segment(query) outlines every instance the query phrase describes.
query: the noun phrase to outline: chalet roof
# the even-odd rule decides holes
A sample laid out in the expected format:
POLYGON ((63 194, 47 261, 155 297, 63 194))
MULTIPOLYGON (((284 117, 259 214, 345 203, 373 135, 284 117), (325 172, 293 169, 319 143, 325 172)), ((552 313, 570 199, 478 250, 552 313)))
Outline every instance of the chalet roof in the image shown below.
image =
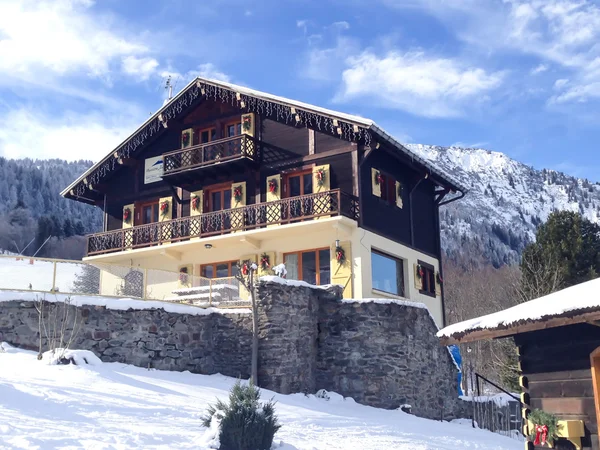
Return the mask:
POLYGON ((492 338, 504 337, 545 328, 549 328, 585 322, 593 323, 600 320, 600 279, 595 279, 553 293, 498 312, 450 325, 436 333, 444 345, 469 342, 492 338))
POLYGON ((411 151, 371 120, 358 116, 335 111, 226 82, 197 77, 172 99, 164 105, 135 131, 105 157, 90 168, 61 192, 61 196, 74 198, 85 201, 90 199, 85 198, 86 188, 94 184, 98 184, 105 175, 116 169, 119 158, 128 157, 145 143, 146 139, 159 132, 169 119, 176 117, 200 96, 228 101, 237 102, 251 112, 261 108, 290 120, 297 113, 303 122, 322 129, 332 130, 338 127, 342 131, 341 136, 352 141, 363 140, 368 146, 373 140, 372 134, 376 136, 375 140, 382 143, 386 142, 424 167, 435 181, 455 191, 466 193, 467 189, 440 168, 411 151), (273 112, 273 105, 279 108, 273 112))

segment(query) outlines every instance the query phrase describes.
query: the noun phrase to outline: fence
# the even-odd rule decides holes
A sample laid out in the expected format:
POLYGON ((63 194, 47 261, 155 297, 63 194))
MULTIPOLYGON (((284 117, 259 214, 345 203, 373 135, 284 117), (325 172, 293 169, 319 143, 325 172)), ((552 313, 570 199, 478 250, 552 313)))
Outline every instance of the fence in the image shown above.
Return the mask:
POLYGON ((249 304, 247 292, 234 277, 212 279, 183 273, 135 267, 130 267, 108 264, 17 256, 0 255, 0 291, 31 291, 47 293, 61 293, 73 295, 95 295, 183 303, 203 307, 215 306, 222 307, 247 307, 249 304))
POLYGON ((476 385, 476 397, 472 397, 473 405, 473 419, 478 427, 519 440, 525 440, 521 432, 522 426, 521 403, 519 398, 477 373, 475 373, 476 385))

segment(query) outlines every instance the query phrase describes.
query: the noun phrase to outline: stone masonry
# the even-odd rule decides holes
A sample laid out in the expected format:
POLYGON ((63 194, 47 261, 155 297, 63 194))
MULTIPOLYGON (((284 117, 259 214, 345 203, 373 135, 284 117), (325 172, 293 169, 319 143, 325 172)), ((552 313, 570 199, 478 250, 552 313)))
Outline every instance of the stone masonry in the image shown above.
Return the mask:
MULTIPOLYGON (((341 287, 317 288, 301 283, 287 283, 274 279, 262 279, 257 288, 259 307, 259 367, 258 382, 261 387, 285 394, 297 392, 314 393, 320 389, 334 391, 366 405, 394 409, 409 403, 415 414, 434 419, 456 417, 460 408, 457 386, 457 370, 447 350, 440 346, 435 334, 437 329, 427 309, 395 302, 342 301, 341 287)), ((79 310, 83 320, 77 340, 71 347, 92 350, 105 362, 122 362, 144 367, 209 374, 219 373, 234 377, 249 378, 251 362, 251 315, 233 310, 200 315, 170 313, 162 309, 124 310, 108 309, 102 306, 81 306, 79 310)), ((0 340, 34 350, 38 348, 38 317, 32 301, 0 302, 0 340)))

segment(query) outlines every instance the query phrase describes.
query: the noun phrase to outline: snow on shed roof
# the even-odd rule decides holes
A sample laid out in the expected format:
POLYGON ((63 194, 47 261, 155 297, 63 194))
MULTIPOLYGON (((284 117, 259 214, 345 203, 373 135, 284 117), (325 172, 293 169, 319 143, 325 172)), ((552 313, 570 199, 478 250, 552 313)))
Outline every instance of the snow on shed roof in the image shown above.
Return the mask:
POLYGON ((467 342, 488 338, 508 336, 541 328, 549 328, 569 324, 585 322, 600 319, 600 278, 582 283, 498 312, 450 325, 440 330, 437 334, 444 344, 467 342))

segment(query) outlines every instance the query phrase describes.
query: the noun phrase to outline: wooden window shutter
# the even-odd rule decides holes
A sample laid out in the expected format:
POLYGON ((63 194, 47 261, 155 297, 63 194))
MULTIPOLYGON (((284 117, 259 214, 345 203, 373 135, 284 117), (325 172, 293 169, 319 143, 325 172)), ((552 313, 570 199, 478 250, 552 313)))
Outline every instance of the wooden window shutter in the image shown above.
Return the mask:
POLYGON ((330 167, 329 163, 324 165, 316 166, 313 169, 313 193, 316 193, 328 191, 331 189, 331 176, 330 167), (320 181, 319 179, 322 175, 322 180, 320 181))
POLYGON ((134 204, 123 205, 122 227, 123 229, 132 228, 135 220, 134 216, 135 212, 135 209, 134 204), (129 211, 128 214, 128 219, 126 222, 125 217, 127 209, 129 211))
POLYGON ((343 286, 343 298, 353 298, 353 292, 352 278, 353 272, 351 241, 344 241, 339 244, 343 248, 345 255, 345 261, 342 265, 337 261, 335 249, 336 249, 334 244, 330 246, 331 282, 333 284, 337 284, 343 286))
POLYGON ((423 281, 418 272, 419 272, 419 265, 417 264, 413 264, 414 272, 414 282, 415 288, 419 291, 423 289, 423 281))
POLYGON ((197 216, 202 214, 204 207, 204 201, 203 190, 199 190, 191 193, 190 198, 190 216, 197 216), (195 200, 197 203, 197 207, 195 210, 193 206, 195 200))
POLYGON ((240 182, 238 183, 233 183, 231 190, 232 190, 231 195, 231 208, 236 208, 246 206, 246 182, 240 182), (235 197, 236 190, 240 191, 241 197, 238 201, 235 197))
POLYGON ((254 137, 255 133, 255 113, 248 113, 246 114, 242 114, 241 119, 241 130, 242 134, 245 134, 254 137))
POLYGON ((185 148, 189 147, 193 145, 194 133, 193 128, 189 128, 181 131, 181 148, 185 148))
POLYGON ((164 197, 159 199, 159 222, 162 222, 171 220, 173 216, 173 202, 172 197, 164 197), (166 205, 166 207, 163 211, 163 205, 166 205))
POLYGON ((395 184, 395 188, 396 206, 401 209, 403 208, 402 190, 403 190, 402 184, 396 180, 395 184))
POLYGON ((377 179, 379 174, 380 174, 379 170, 375 169, 376 168, 371 168, 371 176, 372 192, 374 196, 380 197, 382 196, 381 189, 381 185, 377 179))

